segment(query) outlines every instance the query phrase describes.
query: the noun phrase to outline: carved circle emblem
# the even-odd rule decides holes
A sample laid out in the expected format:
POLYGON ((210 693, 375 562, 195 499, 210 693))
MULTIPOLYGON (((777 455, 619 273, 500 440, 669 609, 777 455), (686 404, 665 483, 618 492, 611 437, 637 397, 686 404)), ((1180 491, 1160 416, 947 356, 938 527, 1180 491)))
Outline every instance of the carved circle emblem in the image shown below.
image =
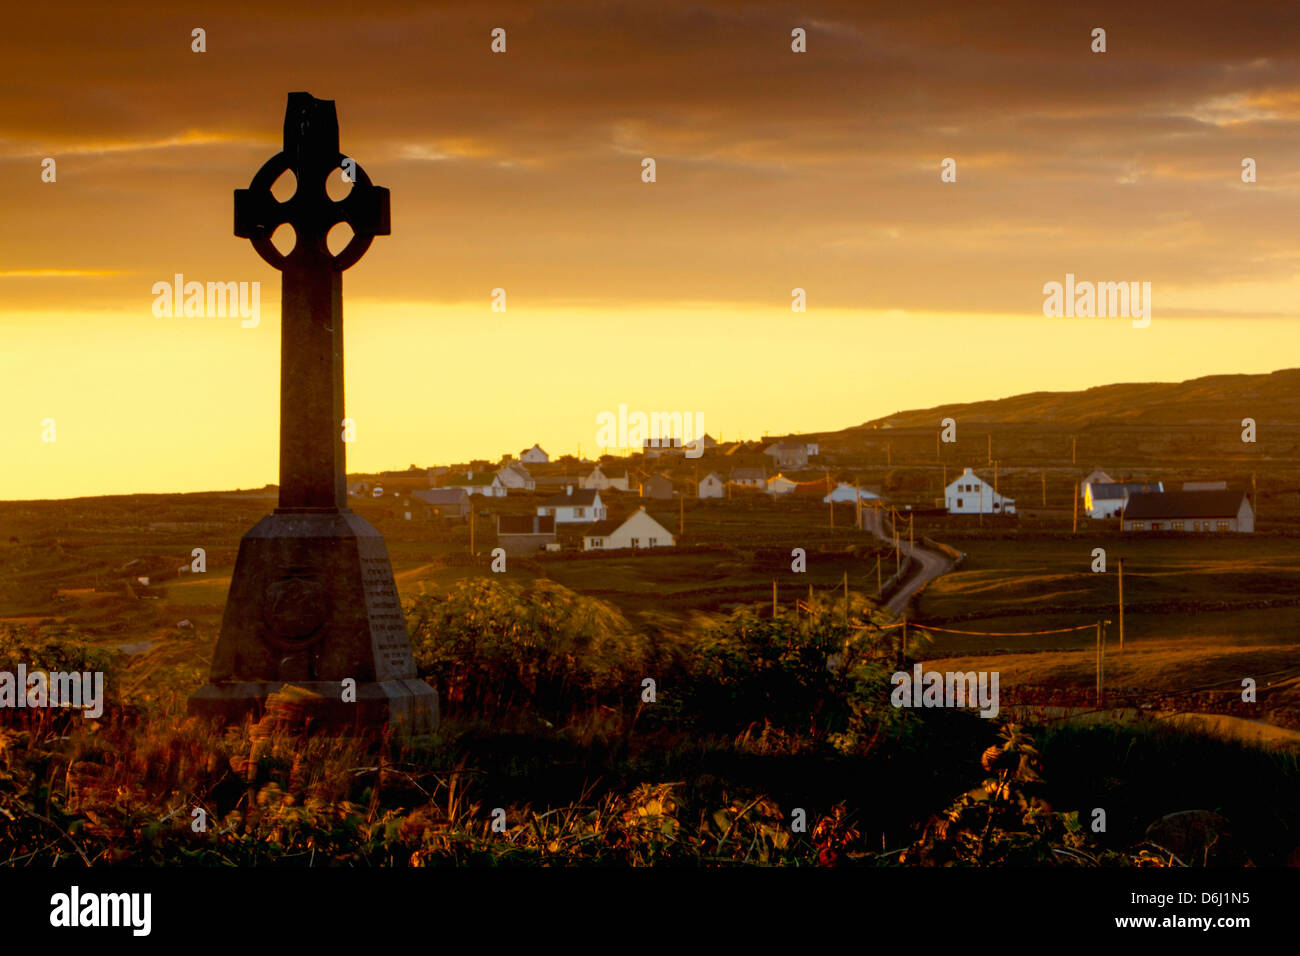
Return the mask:
POLYGON ((318 580, 300 575, 293 575, 271 583, 267 588, 263 615, 266 626, 265 635, 268 642, 282 650, 295 651, 311 646, 323 637, 323 629, 329 615, 329 604, 327 590, 318 580))

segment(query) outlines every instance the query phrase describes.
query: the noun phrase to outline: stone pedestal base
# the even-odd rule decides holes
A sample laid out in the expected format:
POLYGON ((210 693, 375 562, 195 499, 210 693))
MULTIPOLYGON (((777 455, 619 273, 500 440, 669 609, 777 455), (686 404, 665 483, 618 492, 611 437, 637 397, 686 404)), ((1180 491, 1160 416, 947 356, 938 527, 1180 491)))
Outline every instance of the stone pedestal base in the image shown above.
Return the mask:
POLYGON ((270 715, 287 729, 321 731, 344 734, 390 731, 409 736, 427 734, 436 729, 439 718, 439 700, 436 690, 421 680, 394 680, 359 684, 355 691, 355 702, 344 702, 341 682, 303 682, 285 683, 250 681, 209 683, 192 695, 188 703, 190 713, 235 724, 251 713, 255 719, 270 715))
POLYGON ((249 712, 282 711, 288 717, 338 729, 405 729, 412 734, 431 731, 438 720, 438 695, 417 674, 388 555, 380 532, 347 510, 281 510, 260 520, 242 539, 212 665, 210 683, 190 697, 189 712, 235 722, 249 712))

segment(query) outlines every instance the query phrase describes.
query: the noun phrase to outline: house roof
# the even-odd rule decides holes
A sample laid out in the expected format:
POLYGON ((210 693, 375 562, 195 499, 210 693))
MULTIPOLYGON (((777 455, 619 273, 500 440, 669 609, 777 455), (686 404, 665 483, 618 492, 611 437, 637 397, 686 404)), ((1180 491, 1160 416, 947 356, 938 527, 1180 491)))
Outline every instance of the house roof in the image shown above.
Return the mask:
POLYGON ((453 480, 450 484, 454 487, 468 487, 490 486, 498 479, 495 473, 478 473, 472 477, 466 476, 462 476, 453 480))
POLYGON ((666 535, 672 536, 672 532, 665 526, 663 522, 646 512, 644 508, 639 508, 637 511, 593 523, 583 528, 581 534, 585 537, 606 537, 617 530, 633 518, 642 513, 662 529, 666 535))
POLYGON ((1237 515, 1246 492, 1238 491, 1203 491, 1152 493, 1141 493, 1130 496, 1124 512, 1124 519, 1173 518, 1231 518, 1237 515))
POLYGON ((468 500, 468 496, 463 488, 448 488, 444 489, 422 490, 412 492, 412 496, 432 505, 464 504, 468 500))
POLYGON ((711 478, 722 483, 723 480, 721 476, 716 472, 711 471, 702 478, 700 479, 700 483, 707 481, 711 478))
POLYGON ((567 506, 586 507, 593 506, 598 498, 598 491, 594 489, 575 489, 571 494, 564 492, 550 497, 541 502, 541 506, 552 507, 567 506))
POLYGON ((613 533, 627 520, 627 516, 598 521, 586 526, 582 530, 583 537, 605 537, 613 533))
POLYGON ((1160 485, 1156 483, 1095 483, 1091 485, 1092 496, 1094 500, 1110 500, 1119 499, 1136 494, 1161 494, 1160 485))
POLYGON ((764 453, 771 453, 778 450, 797 451, 806 451, 806 444, 787 439, 775 443, 766 448, 764 453))
POLYGON ((736 481, 747 480, 766 480, 766 472, 765 468, 757 467, 737 467, 731 469, 730 476, 730 480, 736 481))
POLYGON ((530 448, 522 450, 520 454, 521 456, 535 450, 546 454, 539 444, 535 444, 530 448))

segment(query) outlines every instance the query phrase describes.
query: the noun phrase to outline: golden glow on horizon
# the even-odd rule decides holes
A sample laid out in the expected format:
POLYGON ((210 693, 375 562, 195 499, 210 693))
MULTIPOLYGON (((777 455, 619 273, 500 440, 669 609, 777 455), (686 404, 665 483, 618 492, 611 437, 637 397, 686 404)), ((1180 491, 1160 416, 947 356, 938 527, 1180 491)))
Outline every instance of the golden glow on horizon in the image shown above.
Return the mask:
MULTIPOLYGON (((1122 381, 1176 381, 1212 372, 1271 372, 1300 350, 1300 328, 1291 320, 1162 319, 1158 301, 1150 328, 1132 329, 1127 319, 1082 319, 816 310, 807 313, 698 304, 648 309, 512 309, 492 314, 485 303, 448 306, 356 300, 345 305, 347 412, 357 423, 357 441, 348 449, 350 473, 513 455, 537 441, 552 454, 596 455, 596 415, 625 403, 630 409, 703 412, 705 430, 724 439, 839 429, 897 411, 1040 390, 1071 390, 1122 381)), ((265 292, 260 326, 241 330, 238 319, 155 319, 148 312, 0 313, 7 348, 0 354, 0 383, 8 427, 0 433, 0 499, 19 499, 260 487, 277 479, 279 346, 277 296, 265 292), (42 421, 54 418, 57 441, 41 442, 42 421)))

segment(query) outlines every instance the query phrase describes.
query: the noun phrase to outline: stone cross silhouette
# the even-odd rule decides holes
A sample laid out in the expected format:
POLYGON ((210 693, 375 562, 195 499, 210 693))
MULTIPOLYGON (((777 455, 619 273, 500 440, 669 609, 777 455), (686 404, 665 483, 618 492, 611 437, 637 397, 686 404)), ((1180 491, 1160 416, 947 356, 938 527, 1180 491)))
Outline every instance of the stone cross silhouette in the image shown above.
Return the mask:
POLYGON ((335 511, 346 507, 343 374, 342 272, 359 261, 375 236, 390 234, 388 189, 373 185, 365 171, 339 152, 338 122, 333 101, 316 99, 306 92, 290 92, 284 126, 283 151, 264 163, 247 189, 235 190, 235 236, 249 239, 263 260, 282 272, 282 308, 279 512, 335 511), (342 167, 354 182, 346 199, 331 201, 326 188, 328 175, 342 167), (270 188, 287 169, 295 174, 297 187, 293 196, 283 204, 275 199, 270 188), (338 256, 331 254, 326 241, 331 228, 346 222, 354 234, 338 256), (270 238, 281 224, 292 225, 297 241, 288 256, 279 253, 270 238))
POLYGON ((437 725, 437 692, 418 676, 383 535, 347 506, 343 430, 342 271, 358 261, 376 235, 389 234, 389 194, 338 151, 338 126, 333 102, 291 92, 284 127, 284 150, 262 165, 248 189, 235 190, 235 235, 250 240, 263 259, 282 272, 281 438, 279 507, 244 534, 235 565, 209 679, 188 701, 191 713, 232 722, 250 711, 273 711, 316 726, 363 732, 381 728, 421 734, 437 725), (354 183, 342 201, 329 200, 326 178, 341 166, 354 183), (355 234, 339 255, 331 255, 326 241, 331 227, 346 222, 355 234), (294 171, 298 188, 286 203, 276 201, 269 189, 286 170, 294 171), (281 255, 270 240, 277 227, 293 225, 296 241, 289 255, 281 255))

